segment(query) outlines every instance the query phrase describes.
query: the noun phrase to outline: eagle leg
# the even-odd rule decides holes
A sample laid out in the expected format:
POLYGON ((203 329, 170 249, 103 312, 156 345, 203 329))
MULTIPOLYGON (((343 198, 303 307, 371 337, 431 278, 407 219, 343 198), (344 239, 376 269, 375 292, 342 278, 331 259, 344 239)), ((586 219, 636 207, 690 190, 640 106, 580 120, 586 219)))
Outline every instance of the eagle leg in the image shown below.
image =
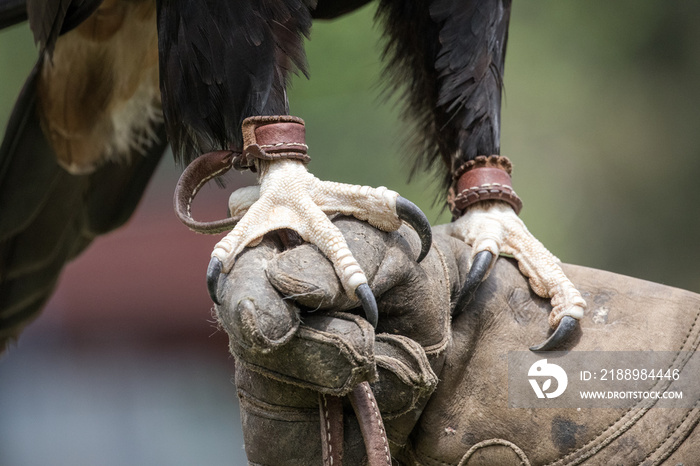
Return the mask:
POLYGON ((529 279, 530 286, 537 295, 544 298, 551 298, 552 310, 549 317, 550 327, 555 330, 551 337, 544 343, 530 347, 534 351, 544 351, 552 349, 566 340, 577 327, 576 323, 583 317, 586 304, 580 293, 564 273, 557 258, 548 251, 527 229, 525 225, 509 205, 500 201, 484 201, 469 207, 461 218, 446 226, 449 234, 464 241, 472 246, 471 270, 459 298, 462 306, 467 304, 481 281, 485 279, 495 263, 495 258, 502 253, 513 256, 517 261, 521 272, 529 279))

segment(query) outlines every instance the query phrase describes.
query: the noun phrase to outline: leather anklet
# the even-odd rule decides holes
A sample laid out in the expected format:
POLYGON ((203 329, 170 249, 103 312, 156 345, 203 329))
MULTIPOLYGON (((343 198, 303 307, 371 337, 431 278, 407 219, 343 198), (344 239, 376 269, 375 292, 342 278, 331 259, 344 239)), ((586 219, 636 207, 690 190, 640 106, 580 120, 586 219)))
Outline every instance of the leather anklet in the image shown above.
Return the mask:
POLYGON ((512 164, 507 157, 496 155, 485 156, 481 155, 460 166, 455 173, 453 183, 448 196, 448 202, 451 211, 455 217, 461 216, 468 207, 478 202, 486 200, 499 200, 508 203, 518 214, 522 208, 522 202, 513 189, 511 181, 512 164))

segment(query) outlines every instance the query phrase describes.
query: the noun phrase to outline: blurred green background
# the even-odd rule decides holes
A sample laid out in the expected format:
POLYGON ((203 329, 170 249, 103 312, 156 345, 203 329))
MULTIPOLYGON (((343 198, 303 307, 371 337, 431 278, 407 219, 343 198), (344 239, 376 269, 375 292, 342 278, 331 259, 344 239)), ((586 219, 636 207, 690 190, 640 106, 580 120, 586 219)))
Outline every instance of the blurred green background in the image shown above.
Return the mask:
MULTIPOLYGON (((514 186, 526 205, 521 215, 532 232, 564 261, 595 267, 700 291, 699 199, 700 151, 700 3, 662 0, 640 2, 595 0, 572 2, 543 0, 514 3, 505 74, 505 95, 502 122, 502 152, 515 163, 514 186)), ((382 98, 381 31, 373 22, 374 5, 334 22, 316 22, 307 49, 311 66, 311 80, 297 78, 290 94, 291 112, 307 120, 312 159, 311 170, 322 179, 388 186, 416 202, 434 222, 448 221, 436 181, 427 174, 407 183, 409 168, 401 140, 408 129, 401 123, 401 107, 382 98)), ((28 29, 24 25, 0 34, 0 124, 4 126, 16 94, 36 55, 28 29)), ((173 169, 173 187, 177 170, 173 169)))

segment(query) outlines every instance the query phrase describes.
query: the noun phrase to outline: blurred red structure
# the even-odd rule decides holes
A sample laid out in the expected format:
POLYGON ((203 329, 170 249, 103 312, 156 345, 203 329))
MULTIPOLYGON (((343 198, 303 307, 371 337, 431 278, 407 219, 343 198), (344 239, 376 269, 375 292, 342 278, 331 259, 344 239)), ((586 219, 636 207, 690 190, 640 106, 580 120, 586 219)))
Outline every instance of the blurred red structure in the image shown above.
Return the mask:
MULTIPOLYGON (((172 210, 172 195, 178 171, 167 167, 173 163, 168 160, 153 181, 135 214, 126 226, 108 235, 99 238, 80 256, 65 269, 55 294, 39 319, 49 326, 57 325, 72 340, 91 340, 136 339, 155 342, 173 338, 195 339, 204 342, 213 338, 220 344, 225 338, 221 332, 216 332, 212 311, 212 303, 206 291, 205 274, 211 251, 221 235, 203 235, 192 232, 179 222, 172 210)), ((252 182, 252 178, 245 178, 238 176, 223 190, 213 187, 204 189, 194 208, 196 217, 207 219, 220 218, 225 214, 227 194, 241 185, 252 182)))
MULTIPOLYGON (((135 215, 124 228, 98 239, 64 271, 54 295, 36 321, 28 327, 0 362, 0 465, 47 465, 100 464, 104 466, 166 464, 174 466, 196 464, 220 465, 246 464, 235 388, 232 382, 233 365, 226 334, 216 328, 204 279, 211 249, 221 236, 196 235, 181 224, 172 211, 172 194, 179 172, 167 153, 135 215)), ((205 219, 221 218, 225 213, 228 193, 253 179, 234 175, 224 190, 206 186, 194 207, 195 217, 205 219)))

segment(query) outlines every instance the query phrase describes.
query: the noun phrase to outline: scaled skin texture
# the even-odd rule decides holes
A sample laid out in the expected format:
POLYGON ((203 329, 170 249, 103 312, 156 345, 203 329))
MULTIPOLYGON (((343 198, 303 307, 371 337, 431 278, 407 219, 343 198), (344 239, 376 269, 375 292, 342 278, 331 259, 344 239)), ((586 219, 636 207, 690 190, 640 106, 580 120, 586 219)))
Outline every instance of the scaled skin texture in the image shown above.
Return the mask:
MULTIPOLYGON (((235 228, 217 244, 211 256, 222 261, 224 273, 230 271, 238 254, 247 246, 256 246, 266 232, 286 228, 297 231, 304 240, 316 245, 332 263, 343 287, 349 296, 354 297, 354 292, 359 285, 367 283, 365 273, 352 255, 342 234, 328 219, 328 214, 341 213, 366 221, 383 231, 395 231, 402 224, 396 213, 397 193, 383 187, 375 188, 322 181, 311 174, 301 162, 290 160, 264 162, 259 177, 260 186, 243 188, 232 193, 229 202, 229 210, 233 216, 245 214, 235 228)), ((472 247, 472 260, 479 252, 490 251, 495 259, 501 253, 513 256, 518 262, 521 272, 527 277, 534 292, 544 298, 551 298, 553 307, 549 320, 550 327, 555 328, 565 315, 581 320, 587 305, 580 293, 566 276, 561 268, 559 259, 549 252, 528 230, 523 222, 508 204, 497 201, 484 201, 468 208, 464 215, 452 223, 436 227, 436 231, 440 231, 463 241, 472 247)))
POLYGON ((384 187, 375 188, 320 180, 308 172, 304 164, 296 160, 259 161, 259 190, 254 188, 242 188, 231 195, 229 208, 233 216, 247 210, 234 229, 215 246, 212 256, 222 261, 224 273, 230 271, 238 254, 247 246, 257 246, 266 232, 287 228, 294 230, 306 241, 316 245, 333 264, 343 287, 352 298, 357 287, 367 283, 367 278, 350 251, 343 235, 330 221, 328 214, 340 213, 360 219, 383 231, 396 231, 402 224, 396 213, 397 193, 384 187))
POLYGON ((529 280, 530 286, 537 295, 544 298, 550 298, 553 308, 549 318, 549 325, 555 329, 563 317, 567 315, 579 320, 583 317, 586 304, 580 293, 562 270, 560 261, 539 241, 530 233, 524 223, 508 204, 498 201, 483 201, 468 208, 464 215, 452 223, 437 227, 436 230, 462 240, 472 247, 472 260, 479 252, 490 251, 495 258, 501 253, 513 256, 517 260, 520 270, 529 280))

